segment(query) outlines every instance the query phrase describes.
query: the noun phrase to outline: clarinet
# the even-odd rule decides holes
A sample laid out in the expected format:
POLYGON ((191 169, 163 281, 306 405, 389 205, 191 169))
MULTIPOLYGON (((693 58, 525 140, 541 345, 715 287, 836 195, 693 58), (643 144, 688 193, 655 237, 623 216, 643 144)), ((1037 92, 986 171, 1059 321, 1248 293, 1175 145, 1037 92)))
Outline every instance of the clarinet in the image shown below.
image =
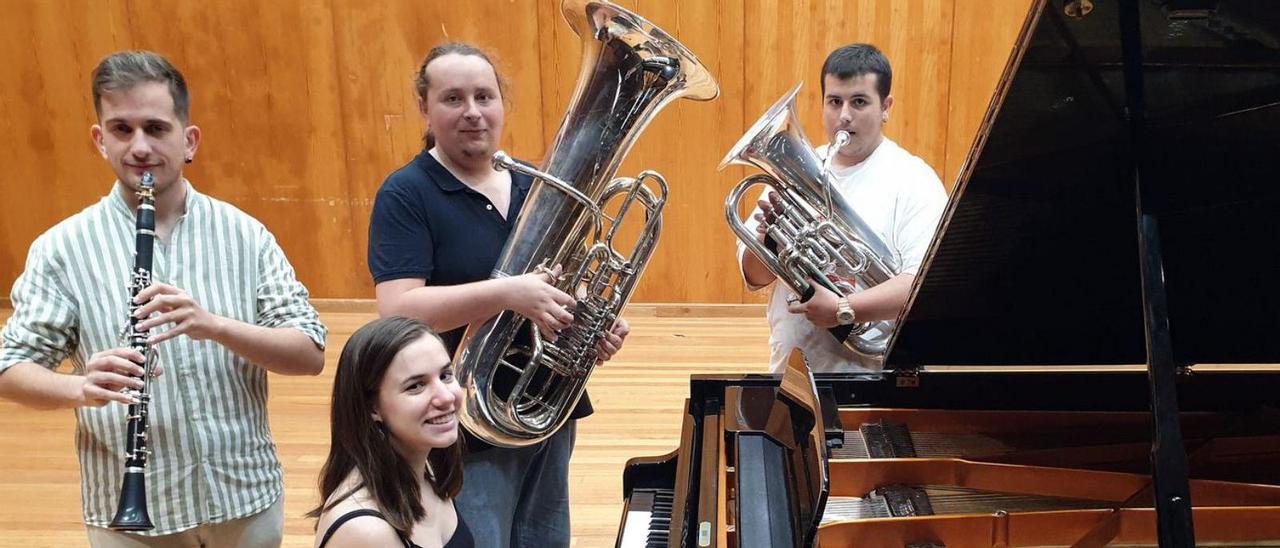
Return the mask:
POLYGON ((133 402, 128 407, 125 446, 125 472, 116 514, 109 525, 110 529, 122 531, 146 531, 154 528, 147 509, 145 482, 145 471, 148 457, 151 452, 147 447, 150 378, 154 367, 154 354, 148 342, 148 331, 141 331, 136 328, 138 320, 133 316, 140 305, 134 301, 138 294, 152 284, 153 245, 155 233, 154 178, 150 172, 144 172, 138 192, 139 205, 136 217, 136 242, 135 263, 128 288, 130 297, 128 320, 122 336, 124 343, 144 357, 143 387, 137 390, 126 388, 123 392, 133 397, 133 402))

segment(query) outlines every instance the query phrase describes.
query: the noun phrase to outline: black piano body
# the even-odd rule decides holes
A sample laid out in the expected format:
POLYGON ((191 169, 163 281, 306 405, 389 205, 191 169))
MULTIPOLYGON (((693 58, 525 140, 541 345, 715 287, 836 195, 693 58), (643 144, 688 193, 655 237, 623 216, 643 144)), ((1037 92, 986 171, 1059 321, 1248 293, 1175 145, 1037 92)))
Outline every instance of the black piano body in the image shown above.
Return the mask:
MULTIPOLYGON (((700 376, 693 378, 678 450, 663 457, 630 460, 624 472, 624 492, 628 494, 618 546, 808 546, 821 537, 823 546, 937 546, 1154 545, 1154 521, 1150 511, 1149 422, 1146 373, 1136 369, 1066 373, 1051 371, 981 371, 921 371, 909 375, 814 374, 814 396, 794 397, 781 388, 778 375, 700 376), (935 495, 931 513, 876 514, 872 493, 884 498, 886 487, 949 485, 956 509, 941 508, 935 495), (635 492, 668 492, 673 502, 651 522, 627 518, 635 492), (1025 498, 1032 506, 979 507, 996 496, 1025 498), (859 515, 840 514, 841 503, 862 505, 859 515), (1079 544, 1092 534, 1108 542, 1079 544)), ((1280 543, 1280 418, 1276 412, 1280 376, 1274 374, 1195 372, 1179 380, 1186 447, 1191 460, 1192 492, 1199 542, 1231 542, 1235 546, 1280 543)))
POLYGON ((1280 345, 1271 339, 1280 329, 1280 79, 1280 8, 1265 0, 1156 0, 1101 2, 1082 18, 1055 0, 1034 4, 963 170, 880 373, 812 375, 798 362, 783 375, 693 377, 679 447, 667 456, 632 459, 623 474, 626 503, 618 545, 686 546, 1013 546, 1192 545, 1280 546, 1280 366, 1280 345), (1178 511, 1191 518, 1177 528, 1178 511))

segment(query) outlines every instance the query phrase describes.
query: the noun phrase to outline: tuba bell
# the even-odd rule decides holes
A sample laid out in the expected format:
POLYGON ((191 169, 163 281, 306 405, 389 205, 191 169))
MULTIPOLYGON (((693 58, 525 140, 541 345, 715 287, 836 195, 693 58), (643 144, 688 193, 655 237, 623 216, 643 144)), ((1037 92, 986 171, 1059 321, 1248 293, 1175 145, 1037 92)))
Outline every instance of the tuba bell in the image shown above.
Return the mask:
MULTIPOLYGON (((734 164, 755 166, 766 174, 746 177, 727 196, 725 206, 726 220, 738 239, 775 275, 797 294, 802 301, 808 301, 814 294, 813 281, 843 297, 884 282, 901 272, 900 263, 882 239, 831 186, 829 164, 833 150, 847 142, 848 134, 840 131, 828 154, 828 161, 824 162, 806 139, 795 112, 795 98, 801 86, 797 85, 767 111, 726 155, 718 169, 734 164), (781 210, 768 230, 769 246, 758 241, 754 230, 748 229, 739 217, 739 203, 746 190, 759 185, 771 186, 781 198, 781 210)), ((860 356, 875 361, 882 359, 893 329, 893 321, 872 321, 831 328, 830 333, 847 348, 860 356)))
POLYGON ((547 438, 562 426, 579 400, 598 359, 595 346, 613 326, 634 289, 656 245, 661 227, 661 212, 667 198, 667 183, 658 173, 646 171, 636 178, 614 178, 614 174, 632 145, 657 112, 677 97, 705 101, 717 97, 719 88, 708 70, 682 44, 643 18, 606 1, 563 0, 561 12, 583 42, 583 61, 573 98, 541 169, 516 162, 500 151, 493 156, 494 167, 530 174, 536 180, 491 276, 495 278, 521 275, 562 265, 566 274, 553 284, 576 298, 573 323, 551 341, 532 322, 509 310, 467 330, 453 364, 464 393, 462 423, 473 435, 491 444, 510 447, 526 446, 547 438), (645 223, 631 250, 620 253, 613 245, 624 216, 635 207, 644 210, 645 223), (607 215, 605 205, 619 203, 616 215, 607 215))

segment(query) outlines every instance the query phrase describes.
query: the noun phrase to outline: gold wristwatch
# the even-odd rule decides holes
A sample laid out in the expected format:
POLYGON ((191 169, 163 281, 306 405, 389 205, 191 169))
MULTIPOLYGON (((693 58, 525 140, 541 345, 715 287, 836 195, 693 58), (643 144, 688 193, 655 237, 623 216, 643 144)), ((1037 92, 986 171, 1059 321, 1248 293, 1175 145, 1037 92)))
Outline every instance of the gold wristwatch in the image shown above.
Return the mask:
POLYGON ((849 303, 847 297, 838 296, 837 311, 836 317, 839 325, 849 325, 855 322, 856 318, 856 314, 849 303))

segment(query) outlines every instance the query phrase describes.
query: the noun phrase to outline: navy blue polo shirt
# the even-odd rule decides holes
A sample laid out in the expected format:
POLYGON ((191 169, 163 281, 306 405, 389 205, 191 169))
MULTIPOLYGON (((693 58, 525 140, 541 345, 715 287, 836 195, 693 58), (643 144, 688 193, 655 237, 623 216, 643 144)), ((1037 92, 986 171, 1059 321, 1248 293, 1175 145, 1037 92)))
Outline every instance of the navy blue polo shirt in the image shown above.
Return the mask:
MULTIPOLYGON (((456 285, 489 279, 532 184, 532 177, 513 172, 509 208, 505 218, 488 198, 460 181, 425 149, 407 164, 389 175, 377 193, 370 222, 368 253, 368 265, 375 284, 396 279, 415 278, 425 279, 427 285, 456 285)), ((465 331, 465 326, 440 334, 451 356, 455 352, 465 331)), ((589 399, 585 394, 571 416, 581 418, 593 413, 589 399)))

